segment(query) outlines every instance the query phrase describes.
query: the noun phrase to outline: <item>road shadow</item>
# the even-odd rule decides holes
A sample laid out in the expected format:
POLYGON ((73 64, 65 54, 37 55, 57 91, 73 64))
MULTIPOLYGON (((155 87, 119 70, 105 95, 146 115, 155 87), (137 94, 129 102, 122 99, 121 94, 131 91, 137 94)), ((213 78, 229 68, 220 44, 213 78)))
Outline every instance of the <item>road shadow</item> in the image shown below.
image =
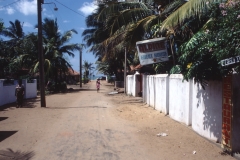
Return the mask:
POLYGON ((22 108, 36 108, 38 105, 35 103, 40 102, 40 97, 35 97, 37 98, 26 99, 25 98, 24 103, 22 108))
MULTIPOLYGON (((41 101, 40 100, 40 97, 35 97, 37 98, 24 99, 23 104, 24 105, 20 108, 36 108, 37 106, 37 102, 41 101)), ((0 111, 7 111, 5 110, 13 107, 16 107, 16 103, 14 102, 15 103, 11 103, 0 106, 0 111)))
POLYGON ((104 84, 104 86, 110 86, 114 87, 114 84, 104 84))
POLYGON ((78 109, 91 108, 106 108, 108 107, 96 106, 83 106, 79 107, 46 107, 46 109, 78 109))
MULTIPOLYGON (((98 90, 94 89, 89 89, 83 88, 85 89, 78 88, 80 89, 72 88, 68 88, 67 90, 59 92, 51 92, 49 95, 64 94, 74 93, 88 91, 95 91, 95 92, 98 90)), ((103 89, 102 89, 100 90, 105 90, 103 89)))
POLYGON ((14 160, 12 159, 17 160, 30 160, 35 156, 35 152, 31 151, 29 152, 13 151, 13 150, 9 148, 5 150, 0 150, 0 160, 14 160))
POLYGON ((0 117, 0 121, 6 120, 8 117, 0 117))
POLYGON ((18 131, 0 131, 0 142, 11 136, 17 132, 18 131))
POLYGON ((127 104, 131 103, 135 104, 139 103, 142 104, 143 102, 143 100, 141 99, 133 99, 129 100, 125 100, 120 103, 123 104, 127 104))

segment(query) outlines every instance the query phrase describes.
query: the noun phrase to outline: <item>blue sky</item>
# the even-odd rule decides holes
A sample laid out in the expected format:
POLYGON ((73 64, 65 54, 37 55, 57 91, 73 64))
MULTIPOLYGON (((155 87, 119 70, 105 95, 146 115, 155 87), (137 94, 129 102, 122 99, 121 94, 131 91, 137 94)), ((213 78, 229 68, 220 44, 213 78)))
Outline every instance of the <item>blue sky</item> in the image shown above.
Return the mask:
MULTIPOLYGON (((92 13, 96 8, 94 4, 93 0, 87 0, 83 1, 77 0, 44 0, 44 3, 51 3, 49 4, 42 4, 42 20, 46 17, 52 19, 56 18, 59 26, 60 32, 64 32, 73 29, 77 30, 78 34, 74 34, 72 38, 69 43, 84 43, 81 35, 84 29, 86 29, 85 20, 86 16, 92 13), (54 10, 55 6, 59 9, 56 11, 54 10)), ((23 23, 23 30, 26 34, 30 32, 38 32, 34 27, 37 23, 37 0, 0 0, 0 19, 2 19, 5 27, 9 27, 9 21, 13 22, 17 19, 23 23)), ((73 69, 79 72, 79 51, 74 51, 75 57, 73 58, 69 57, 68 60, 72 65, 73 69)), ((91 53, 86 51, 89 49, 84 49, 82 59, 95 64, 96 60, 95 56, 91 53)), ((93 75, 99 75, 96 70, 93 75)))

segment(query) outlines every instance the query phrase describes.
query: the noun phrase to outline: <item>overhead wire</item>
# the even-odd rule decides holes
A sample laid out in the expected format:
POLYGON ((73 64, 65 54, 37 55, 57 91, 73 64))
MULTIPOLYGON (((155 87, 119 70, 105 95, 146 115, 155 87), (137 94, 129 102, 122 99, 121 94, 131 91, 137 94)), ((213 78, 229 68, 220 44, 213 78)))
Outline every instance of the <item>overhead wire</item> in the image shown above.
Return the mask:
MULTIPOLYGON (((60 18, 63 22, 62 16, 61 18, 60 14, 57 13, 59 12, 54 11, 56 12, 52 11, 55 9, 49 6, 51 5, 47 5, 49 9, 56 18, 60 18)), ((61 26, 63 25, 60 26, 64 28, 64 30, 66 30, 66 26, 65 25, 61 26)), ((59 23, 58 22, 58 24, 59 24, 59 23)))
POLYGON ((18 0, 16 1, 15 1, 4 6, 0 6, 0 10, 2 8, 6 8, 6 7, 18 2, 22 0, 18 0))
POLYGON ((60 2, 56 0, 55 1, 63 6, 68 9, 78 14, 79 15, 83 16, 84 18, 85 16, 79 13, 65 5, 60 2))

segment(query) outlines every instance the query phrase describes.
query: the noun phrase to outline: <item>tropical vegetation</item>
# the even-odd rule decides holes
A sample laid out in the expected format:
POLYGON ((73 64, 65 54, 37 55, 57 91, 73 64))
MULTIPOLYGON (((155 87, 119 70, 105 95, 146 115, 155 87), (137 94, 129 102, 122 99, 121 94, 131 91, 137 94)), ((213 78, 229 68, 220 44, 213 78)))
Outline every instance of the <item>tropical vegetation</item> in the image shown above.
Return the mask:
MULTIPOLYGON (((142 2, 118 2, 117 0, 98 2, 98 7, 93 13, 86 17, 86 23, 87 27, 82 34, 85 42, 89 49, 97 58, 97 69, 104 74, 113 75, 121 75, 125 65, 130 71, 130 66, 139 64, 138 54, 136 48, 136 42, 142 40, 163 37, 167 38, 168 45, 169 61, 143 67, 155 69, 155 73, 179 73, 183 74, 185 80, 194 79, 202 84, 209 80, 219 80, 223 77, 234 72, 239 73, 239 63, 235 63, 230 65, 222 65, 222 60, 235 57, 240 55, 239 51, 240 15, 239 7, 240 5, 238 0, 170 0, 145 0, 142 2), (125 52, 126 54, 127 64, 125 64, 125 52)), ((37 35, 34 33, 25 34, 22 29, 22 25, 20 21, 10 22, 10 27, 5 27, 0 19, 0 35, 4 37, 0 41, 0 78, 16 75, 22 71, 27 70, 27 76, 38 75, 38 47, 37 43, 38 39, 37 35)), ((43 24, 43 49, 45 58, 44 67, 46 78, 54 80, 56 84, 64 79, 64 75, 71 66, 67 59, 68 56, 74 56, 73 51, 82 49, 81 44, 71 44, 69 41, 73 35, 77 33, 74 29, 63 33, 58 32, 57 20, 44 19, 43 24)), ((86 67, 84 62, 85 77, 88 77, 93 64, 86 62, 86 67)))
POLYGON ((127 56, 127 63, 128 69, 131 64, 139 64, 136 48, 136 42, 147 39, 162 37, 166 37, 168 41, 169 61, 152 65, 157 73, 179 73, 183 74, 185 80, 194 79, 202 84, 206 81, 211 80, 219 80, 223 77, 234 72, 239 73, 239 62, 233 65, 225 66, 220 65, 221 60, 239 55, 239 14, 239 1, 229 0, 188 0, 190 1, 181 0, 165 1, 155 1, 155 6, 161 5, 161 9, 158 13, 154 10, 157 8, 152 7, 150 1, 145 1, 141 3, 137 2, 127 2, 108 1, 98 4, 98 9, 86 18, 86 23, 88 27, 82 34, 91 51, 98 59, 98 69, 105 73, 116 75, 117 71, 124 68, 124 54, 126 48, 127 56))
POLYGON ((84 75, 83 73, 84 78, 88 78, 88 79, 91 77, 88 77, 92 75, 92 72, 91 72, 95 67, 94 68, 93 63, 87 62, 89 61, 84 60, 82 67, 84 71, 84 75))
MULTIPOLYGON (((38 46, 38 37, 36 33, 32 33, 26 34, 23 31, 21 22, 19 20, 15 20, 15 22, 11 22, 9 27, 3 27, 0 33, 3 38, 0 41, 0 45, 1 49, 0 54, 0 78, 12 77, 16 79, 21 78, 38 77, 39 73, 38 46)), ((57 89, 59 85, 63 82, 64 78, 71 67, 71 65, 68 61, 68 56, 74 57, 73 51, 82 49, 82 45, 76 43, 74 44, 70 43, 70 39, 72 38, 73 34, 77 34, 76 30, 73 29, 60 34, 59 28, 56 20, 45 18, 42 25, 43 41, 44 66, 45 74, 45 79, 46 83, 50 78, 52 82, 53 81, 57 89)), ((38 27, 37 25, 34 27, 38 27)))

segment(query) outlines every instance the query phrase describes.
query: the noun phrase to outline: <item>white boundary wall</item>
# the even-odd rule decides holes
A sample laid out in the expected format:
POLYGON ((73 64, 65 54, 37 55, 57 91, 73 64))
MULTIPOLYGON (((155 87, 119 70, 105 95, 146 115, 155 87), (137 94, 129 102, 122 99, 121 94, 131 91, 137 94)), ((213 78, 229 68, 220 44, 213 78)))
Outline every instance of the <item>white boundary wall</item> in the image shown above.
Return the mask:
POLYGON ((169 77, 169 116, 175 120, 183 123, 187 125, 191 125, 191 109, 190 100, 192 99, 192 95, 190 95, 190 88, 191 82, 183 81, 183 76, 179 74, 174 74, 169 77))
POLYGON ((140 83, 140 81, 141 75, 137 74, 133 75, 128 75, 126 79, 127 81, 127 87, 126 89, 127 95, 132 95, 130 96, 138 97, 140 92, 140 86, 141 88, 140 83))
POLYGON ((155 102, 155 109, 160 111, 161 112, 165 114, 168 114, 169 112, 169 91, 168 86, 169 88, 168 74, 160 74, 155 76, 155 81, 156 85, 159 85, 155 87, 156 92, 154 93, 156 93, 155 102))
POLYGON ((126 89, 127 95, 133 95, 134 89, 133 84, 134 86, 134 75, 128 75, 127 78, 127 88, 126 89))
POLYGON ((192 129, 202 136, 214 141, 218 141, 221 139, 222 119, 222 83, 214 81, 215 82, 209 82, 207 86, 203 89, 200 84, 196 83, 196 84, 191 80, 188 82, 183 80, 182 75, 176 74, 168 76, 167 74, 161 74, 159 75, 143 75, 143 95, 143 102, 165 114, 167 114, 173 119, 186 125, 192 126, 192 129))
POLYGON ((222 122, 222 83, 217 81, 210 81, 212 82, 208 82, 208 86, 205 87, 205 91, 200 84, 193 84, 192 95, 192 126, 193 130, 197 132, 199 134, 212 140, 220 142, 221 138, 222 122))
MULTIPOLYGON (((15 93, 15 89, 17 85, 17 80, 14 81, 14 85, 4 86, 3 85, 3 79, 0 79, 0 106, 1 106, 5 104, 12 103, 16 101, 15 93)), ((32 83, 27 83, 27 80, 23 79, 25 80, 22 80, 22 84, 23 84, 25 88, 25 92, 24 99, 33 98, 37 97, 37 83, 36 79, 32 81, 34 82, 32 83)))

